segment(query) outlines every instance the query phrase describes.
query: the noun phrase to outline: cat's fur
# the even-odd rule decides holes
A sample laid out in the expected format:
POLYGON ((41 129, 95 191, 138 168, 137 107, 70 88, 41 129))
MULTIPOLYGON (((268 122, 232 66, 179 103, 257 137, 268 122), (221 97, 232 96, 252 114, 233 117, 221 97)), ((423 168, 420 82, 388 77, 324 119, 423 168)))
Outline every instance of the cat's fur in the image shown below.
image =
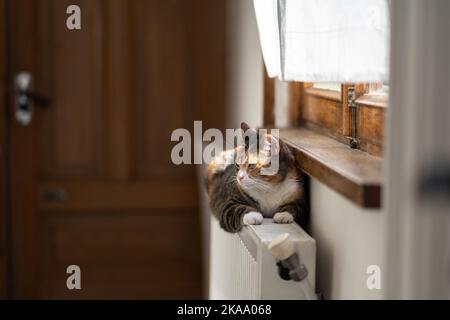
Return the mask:
MULTIPOLYGON (((307 221, 307 210, 303 174, 296 169, 295 158, 288 146, 280 140, 268 135, 267 139, 277 144, 277 156, 279 160, 279 168, 276 174, 270 175, 261 175, 260 170, 265 165, 259 162, 254 165, 248 163, 248 159, 253 156, 248 145, 245 149, 246 161, 239 166, 231 161, 224 161, 234 159, 239 147, 234 149, 225 151, 208 166, 207 173, 207 188, 212 212, 218 218, 220 225, 225 231, 233 233, 238 232, 243 225, 262 224, 263 217, 273 218, 275 223, 290 223, 295 220, 304 228, 307 221)), ((241 126, 244 131, 251 130, 244 122, 241 126)))

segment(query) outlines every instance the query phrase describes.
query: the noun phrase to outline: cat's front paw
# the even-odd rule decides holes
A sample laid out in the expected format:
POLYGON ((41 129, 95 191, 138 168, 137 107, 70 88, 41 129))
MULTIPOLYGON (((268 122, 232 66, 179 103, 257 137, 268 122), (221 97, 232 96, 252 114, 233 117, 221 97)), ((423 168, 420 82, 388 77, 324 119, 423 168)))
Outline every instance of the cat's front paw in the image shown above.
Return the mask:
POLYGON ((273 217, 273 219, 275 223, 284 224, 289 224, 293 222, 294 220, 294 216, 290 213, 286 211, 282 212, 280 212, 276 213, 273 217))
POLYGON ((261 213, 253 211, 246 213, 243 217, 243 224, 246 225, 258 225, 262 223, 263 219, 263 217, 261 213))

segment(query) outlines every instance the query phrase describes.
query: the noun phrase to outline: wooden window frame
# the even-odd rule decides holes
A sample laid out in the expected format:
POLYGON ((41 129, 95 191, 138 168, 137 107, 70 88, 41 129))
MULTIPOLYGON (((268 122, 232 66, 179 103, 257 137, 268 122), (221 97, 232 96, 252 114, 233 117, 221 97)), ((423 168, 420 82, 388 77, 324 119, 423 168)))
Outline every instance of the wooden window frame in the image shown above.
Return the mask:
MULTIPOLYGON (((387 103, 387 95, 373 94, 373 89, 378 89, 381 84, 354 84, 356 111, 356 134, 357 144, 356 148, 350 148, 350 140, 352 133, 352 119, 348 99, 348 91, 351 84, 343 84, 340 91, 317 88, 313 87, 313 83, 289 82, 286 100, 288 105, 283 107, 287 110, 289 122, 286 128, 280 130, 281 137, 294 151, 299 169, 322 182, 359 206, 370 208, 379 208, 381 204, 384 126, 387 103)), ((276 123, 275 114, 276 103, 275 98, 278 79, 268 78, 265 71, 264 88, 264 126, 269 127, 274 127, 276 123)))
MULTIPOLYGON (((351 84, 341 84, 341 92, 313 87, 313 83, 296 82, 288 82, 288 111, 289 125, 304 127, 333 138, 345 144, 350 144, 352 129, 351 113, 348 103, 348 91, 351 84)), ((385 115, 388 102, 388 95, 373 94, 373 91, 381 87, 381 84, 355 84, 357 110, 356 121, 356 130, 357 148, 374 156, 383 157, 384 143, 384 133, 385 115)), ((274 125, 275 93, 275 82, 280 80, 270 78, 266 75, 264 81, 264 125, 274 125)))

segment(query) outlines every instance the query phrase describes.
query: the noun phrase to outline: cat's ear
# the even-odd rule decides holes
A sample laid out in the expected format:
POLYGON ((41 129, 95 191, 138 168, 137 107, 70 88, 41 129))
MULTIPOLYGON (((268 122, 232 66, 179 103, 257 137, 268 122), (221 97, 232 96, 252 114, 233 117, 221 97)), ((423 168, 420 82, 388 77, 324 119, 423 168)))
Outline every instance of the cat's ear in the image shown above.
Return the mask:
POLYGON ((280 150, 280 143, 279 139, 274 136, 270 134, 265 134, 264 139, 263 148, 263 152, 268 156, 275 156, 279 154, 280 150))
POLYGON ((251 129, 249 125, 247 123, 243 122, 241 124, 241 129, 245 132, 250 129, 251 129))
POLYGON ((243 138, 243 140, 245 144, 245 150, 247 150, 251 147, 255 147, 256 149, 257 143, 257 131, 249 126, 247 123, 243 122, 241 123, 241 127, 243 138))

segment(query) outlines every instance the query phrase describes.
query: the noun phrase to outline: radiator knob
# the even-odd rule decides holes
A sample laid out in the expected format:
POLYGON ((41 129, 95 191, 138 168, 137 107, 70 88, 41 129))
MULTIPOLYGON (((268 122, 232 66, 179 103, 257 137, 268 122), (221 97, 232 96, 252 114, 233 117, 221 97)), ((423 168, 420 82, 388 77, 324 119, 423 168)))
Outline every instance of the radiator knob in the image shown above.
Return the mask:
POLYGON ((285 233, 273 239, 268 246, 269 251, 279 260, 285 260, 295 253, 294 246, 294 245, 288 233, 285 233))

